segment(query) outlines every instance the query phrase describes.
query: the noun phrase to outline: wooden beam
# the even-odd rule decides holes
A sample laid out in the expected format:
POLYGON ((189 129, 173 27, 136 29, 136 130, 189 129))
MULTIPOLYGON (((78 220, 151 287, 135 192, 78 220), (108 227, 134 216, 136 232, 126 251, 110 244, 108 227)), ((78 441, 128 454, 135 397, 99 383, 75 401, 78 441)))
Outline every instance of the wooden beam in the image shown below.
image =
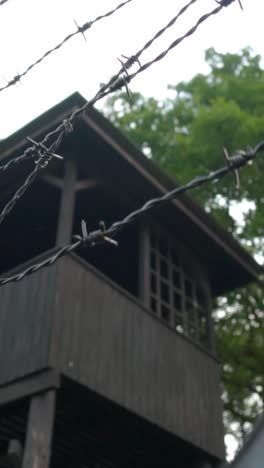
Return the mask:
POLYGON ((75 185, 77 177, 77 168, 75 163, 71 160, 65 160, 65 166, 64 181, 63 190, 61 196, 61 201, 57 233, 57 239, 56 244, 59 245, 68 243, 71 241, 72 233, 72 229, 74 213, 75 199, 75 185))
POLYGON ((57 187, 55 188, 63 189, 64 185, 64 183, 63 179, 57 177, 50 174, 45 174, 40 178, 51 185, 57 187))
POLYGON ((92 189, 101 185, 103 185, 103 181, 96 179, 84 179, 76 182, 75 186, 75 190, 78 191, 83 190, 87 190, 92 189))
POLYGON ((0 389, 0 406, 13 402, 19 399, 39 393, 49 389, 59 388, 60 384, 60 377, 58 373, 53 370, 45 370, 45 371, 37 373, 1 386, 0 389))
POLYGON ((30 406, 25 445, 22 468, 49 468, 51 452, 52 437, 55 412, 56 390, 50 390, 32 398, 30 406))

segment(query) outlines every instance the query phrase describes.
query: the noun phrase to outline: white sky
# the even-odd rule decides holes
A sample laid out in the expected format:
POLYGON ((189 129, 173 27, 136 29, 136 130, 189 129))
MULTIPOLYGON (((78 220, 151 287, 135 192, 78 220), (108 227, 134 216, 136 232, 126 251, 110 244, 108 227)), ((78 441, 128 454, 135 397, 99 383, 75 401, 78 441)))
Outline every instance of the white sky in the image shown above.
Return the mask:
MULTIPOLYGON (((185 2, 181 0, 134 0, 116 14, 95 24, 86 34, 87 42, 79 34, 22 79, 22 83, 0 93, 0 138, 4 138, 76 90, 80 91, 85 98, 91 98, 98 88, 98 84, 104 82, 120 68, 117 59, 121 54, 132 55, 161 27, 168 22, 185 2)), ((86 0, 10 0, 0 8, 0 86, 19 72, 21 72, 33 61, 75 29, 74 19, 81 25, 116 6, 121 0, 98 0, 93 2, 86 0)), ((198 72, 205 71, 204 50, 212 45, 220 52, 236 52, 249 44, 257 53, 262 53, 263 41, 263 32, 264 2, 260 0, 243 0, 245 12, 241 11, 237 2, 222 10, 220 14, 210 19, 190 38, 177 47, 166 59, 152 67, 131 83, 131 90, 161 98, 165 96, 168 84, 175 84, 181 80, 188 79, 198 72)), ((142 58, 142 63, 155 55, 196 22, 200 15, 214 8, 216 4, 214 0, 199 0, 180 21, 165 34, 142 58)))
MULTIPOLYGON (((121 54, 132 55, 159 29, 167 23, 188 0, 134 0, 113 16, 96 23, 86 34, 87 42, 79 35, 53 54, 24 78, 21 85, 14 86, 0 94, 0 139, 13 132, 76 90, 89 100, 98 89, 98 86, 120 69, 117 59, 121 54)), ((121 0, 30 0, 10 0, 0 8, 0 86, 17 74, 22 72, 33 61, 75 29, 74 19, 81 25, 116 6, 121 0)), ((185 41, 167 56, 164 60, 136 78, 131 84, 131 89, 156 98, 163 98, 167 92, 167 85, 191 78, 195 73, 208 71, 204 61, 204 52, 206 48, 213 46, 220 52, 237 52, 245 46, 250 46, 258 53, 262 54, 264 6, 263 0, 243 0, 244 9, 243 13, 236 2, 202 25, 195 35, 185 41)), ((214 0, 201 0, 189 10, 187 14, 160 39, 142 57, 141 63, 151 58, 168 46, 173 40, 193 25, 200 16, 214 8, 216 4, 214 0)), ((234 450, 235 444, 230 435, 227 439, 229 455, 234 450)))

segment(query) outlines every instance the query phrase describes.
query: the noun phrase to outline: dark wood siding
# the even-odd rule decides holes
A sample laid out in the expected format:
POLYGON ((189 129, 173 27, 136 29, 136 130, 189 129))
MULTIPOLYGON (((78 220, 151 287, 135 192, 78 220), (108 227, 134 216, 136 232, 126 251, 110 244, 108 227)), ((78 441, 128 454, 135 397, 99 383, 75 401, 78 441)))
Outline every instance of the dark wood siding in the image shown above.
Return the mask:
POLYGON ((55 267, 45 269, 41 270, 33 275, 25 278, 21 281, 17 283, 11 283, 0 288, 0 384, 2 384, 47 367, 48 363, 52 310, 54 304, 55 292, 55 267))
POLYGON ((102 395, 125 407, 135 413, 205 450, 206 452, 219 457, 223 457, 223 443, 219 367, 215 359, 160 322, 143 308, 138 302, 105 279, 75 257, 68 257, 61 260, 58 269, 55 320, 51 353, 51 362, 68 376, 75 379, 102 395))

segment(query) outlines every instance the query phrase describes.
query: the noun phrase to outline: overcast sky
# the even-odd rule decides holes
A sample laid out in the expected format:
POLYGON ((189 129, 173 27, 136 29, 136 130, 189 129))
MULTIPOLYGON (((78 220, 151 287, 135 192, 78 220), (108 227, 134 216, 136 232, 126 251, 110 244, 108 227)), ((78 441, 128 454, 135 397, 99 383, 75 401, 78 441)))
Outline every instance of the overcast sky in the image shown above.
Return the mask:
MULTIPOLYGON (((161 27, 169 21, 186 2, 179 0, 133 0, 116 14, 95 24, 86 34, 87 42, 78 35, 29 73, 20 84, 0 93, 0 138, 4 138, 76 90, 81 92, 88 100, 97 91, 99 83, 104 82, 120 68, 117 59, 121 54, 132 55, 161 27)), ((121 0, 97 0, 93 2, 86 0, 10 0, 0 8, 0 86, 17 74, 22 72, 32 62, 76 28, 74 19, 81 25, 116 6, 121 0)), ((238 1, 222 10, 220 14, 210 19, 190 38, 185 41, 160 63, 155 65, 131 83, 131 90, 161 98, 167 94, 167 84, 175 84, 181 80, 188 79, 198 72, 207 70, 204 60, 204 50, 212 46, 222 52, 237 52, 242 48, 249 45, 258 53, 262 54, 264 5, 263 0, 243 0, 244 12, 240 10, 238 1)), ((198 0, 196 5, 192 6, 186 15, 175 25, 142 56, 142 63, 151 58, 168 46, 172 41, 194 24, 200 15, 216 7, 216 0, 198 0)))
MULTIPOLYGON (((79 35, 44 61, 25 77, 20 84, 0 93, 0 139, 5 137, 72 93, 77 90, 89 100, 98 89, 99 83, 104 82, 120 68, 117 59, 121 54, 132 55, 159 29, 167 23, 188 0, 134 0, 116 14, 95 24, 86 34, 87 42, 79 35)), ((47 50, 76 29, 74 19, 81 25, 116 6, 121 0, 35 0, 10 0, 0 8, 0 87, 26 68, 47 50)), ((207 68, 204 59, 204 51, 209 47, 214 47, 220 52, 237 52, 245 46, 251 46, 256 53, 262 54, 264 6, 263 0, 242 0, 244 8, 242 12, 237 1, 201 26, 195 35, 185 41, 167 57, 134 80, 130 89, 160 98, 166 96, 168 84, 173 84, 190 78, 198 72, 206 72, 207 68)), ((216 4, 215 0, 198 0, 196 5, 172 28, 142 57, 142 63, 153 57, 196 22, 201 15, 215 8, 216 4)), ((230 438, 227 442, 230 453, 235 448, 230 438)))

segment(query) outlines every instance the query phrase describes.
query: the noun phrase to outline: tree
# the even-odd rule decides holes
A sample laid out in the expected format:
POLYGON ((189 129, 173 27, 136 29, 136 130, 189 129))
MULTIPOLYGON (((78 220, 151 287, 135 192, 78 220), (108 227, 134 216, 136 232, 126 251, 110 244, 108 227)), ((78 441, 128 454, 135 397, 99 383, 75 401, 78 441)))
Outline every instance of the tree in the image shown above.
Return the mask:
MULTIPOLYGON (((208 75, 198 74, 188 82, 183 82, 169 87, 170 96, 161 103, 153 98, 144 98, 140 93, 133 93, 131 99, 123 93, 108 99, 105 111, 108 117, 125 131, 130 138, 150 157, 179 182, 183 183, 193 177, 218 167, 223 163, 223 145, 231 153, 257 143, 264 136, 264 71, 260 66, 260 55, 254 55, 251 49, 246 48, 239 54, 220 54, 211 48, 206 51, 205 56, 210 69, 208 75)), ((256 416, 263 406, 264 396, 264 366, 263 355, 264 333, 263 323, 264 313, 264 293, 261 284, 253 284, 245 290, 238 290, 226 297, 220 299, 215 317, 218 348, 223 365, 223 372, 226 432, 234 432, 239 439, 243 438, 256 416)), ((246 248, 260 259, 264 258, 264 242, 262 236, 264 221, 263 196, 263 186, 264 160, 259 156, 253 166, 241 171, 241 190, 237 191, 231 175, 216 184, 206 185, 190 194, 200 203, 243 243, 246 248), (231 216, 235 210, 244 216, 231 216)))

